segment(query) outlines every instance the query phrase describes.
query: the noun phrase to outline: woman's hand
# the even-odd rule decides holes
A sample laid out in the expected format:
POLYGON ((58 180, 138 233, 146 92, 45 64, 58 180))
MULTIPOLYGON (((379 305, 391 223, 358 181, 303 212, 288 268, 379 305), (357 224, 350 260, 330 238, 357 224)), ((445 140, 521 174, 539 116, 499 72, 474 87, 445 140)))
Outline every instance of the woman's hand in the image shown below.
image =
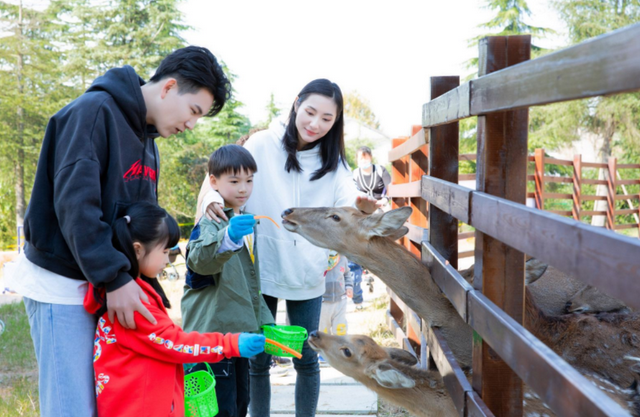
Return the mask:
POLYGON ((213 202, 207 206, 206 210, 205 215, 208 219, 216 221, 218 223, 220 223, 221 219, 228 220, 228 218, 224 212, 222 204, 217 202, 213 202))
POLYGON ((371 197, 367 196, 358 196, 356 200, 356 207, 362 212, 366 214, 372 214, 377 208, 377 200, 371 197))

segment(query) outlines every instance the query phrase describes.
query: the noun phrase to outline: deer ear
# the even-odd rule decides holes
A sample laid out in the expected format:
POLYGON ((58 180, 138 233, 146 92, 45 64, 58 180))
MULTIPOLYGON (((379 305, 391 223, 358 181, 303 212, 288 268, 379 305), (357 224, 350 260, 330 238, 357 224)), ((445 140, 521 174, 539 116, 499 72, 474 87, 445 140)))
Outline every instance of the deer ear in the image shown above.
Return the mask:
POLYGON ((403 349, 395 348, 385 348, 389 356, 392 360, 400 362, 407 365, 412 366, 416 365, 418 361, 416 357, 407 351, 403 349))
POLYGON ((394 389, 413 388, 415 385, 415 381, 404 374, 387 362, 380 362, 370 366, 365 370, 365 374, 371 378, 377 381, 378 384, 385 388, 394 389))
POLYGON ((474 278, 474 265, 469 268, 464 270, 459 271, 459 273, 469 284, 473 284, 474 278))
POLYGON ((546 271, 548 264, 544 263, 539 260, 535 258, 531 258, 526 262, 525 277, 525 284, 529 285, 533 283, 542 277, 542 276, 546 271))
POLYGON ((374 214, 368 217, 365 221, 369 229, 368 233, 369 237, 375 236, 388 237, 395 239, 403 236, 408 232, 408 228, 403 226, 406 221, 412 212, 412 207, 405 206, 382 214, 374 214))

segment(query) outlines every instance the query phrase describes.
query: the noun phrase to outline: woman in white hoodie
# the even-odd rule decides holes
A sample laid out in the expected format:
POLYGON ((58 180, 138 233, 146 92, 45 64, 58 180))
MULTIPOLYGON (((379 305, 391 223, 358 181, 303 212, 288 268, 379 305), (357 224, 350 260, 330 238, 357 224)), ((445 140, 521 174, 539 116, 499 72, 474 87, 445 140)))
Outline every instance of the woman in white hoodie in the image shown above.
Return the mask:
MULTIPOLYGON (((376 201, 357 191, 346 161, 343 134, 343 100, 340 87, 326 79, 318 79, 307 84, 295 99, 287 123, 277 120, 271 123, 268 129, 256 133, 249 138, 245 145, 257 162, 259 172, 254 179, 253 193, 245 208, 247 212, 278 219, 283 210, 292 207, 306 207, 355 206, 364 212, 371 213, 376 210, 376 201)), ((324 274, 329 251, 313 245, 299 235, 291 233, 268 222, 262 222, 257 230, 255 250, 259 251, 262 292, 266 302, 275 318, 278 299, 285 299, 290 324, 305 327, 308 332, 318 329, 322 298, 325 291, 324 274)), ((317 356, 305 342, 300 360, 293 360, 297 375, 295 394, 296 416, 314 416, 319 395, 320 373, 317 356)), ((268 416, 270 411, 270 355, 261 354, 251 361, 250 380, 250 413, 252 417, 268 416)), ((206 194, 202 199, 202 210, 214 219, 224 217, 220 196, 203 185, 206 194)))

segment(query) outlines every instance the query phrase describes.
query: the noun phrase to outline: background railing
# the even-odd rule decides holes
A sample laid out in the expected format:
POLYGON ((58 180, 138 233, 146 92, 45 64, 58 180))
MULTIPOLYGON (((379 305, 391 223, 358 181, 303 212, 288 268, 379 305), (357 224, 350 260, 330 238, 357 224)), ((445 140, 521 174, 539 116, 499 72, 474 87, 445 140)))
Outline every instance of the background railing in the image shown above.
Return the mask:
MULTIPOLYGON (((638 240, 527 206, 527 157, 528 106, 630 91, 640 90, 640 25, 634 25, 530 62, 530 36, 489 37, 480 42, 479 78, 460 85, 458 77, 431 77, 431 101, 423 106, 423 126, 415 128, 410 139, 394 139, 391 153, 393 183, 388 190, 394 206, 411 205, 414 209, 407 236, 401 242, 427 265, 434 280, 467 324, 473 328, 473 375, 469 383, 437 328, 431 328, 396 295, 391 293, 389 323, 405 347, 419 348, 422 366, 435 366, 443 376, 448 391, 461 415, 521 416, 523 409, 523 381, 560 416, 620 416, 629 415, 616 403, 587 380, 523 327, 525 253, 587 283, 601 288, 634 308, 640 308, 640 244, 638 240), (478 115, 478 138, 476 190, 459 186, 458 119, 478 115), (474 267, 473 287, 457 273, 458 261, 459 221, 475 228, 474 267)), ((560 198, 545 191, 544 164, 558 161, 547 158, 535 169, 539 178, 540 208, 546 198, 560 198)), ((580 205, 589 198, 579 192, 584 179, 578 185, 577 214, 579 219, 587 215, 580 205)), ((614 216, 622 213, 614 207, 606 212, 612 215, 610 228, 615 229, 614 216)), ((612 191, 606 200, 614 203, 618 198, 612 191)), ((613 190, 621 183, 610 175, 613 190)), ((621 169, 608 163, 611 173, 621 169)))

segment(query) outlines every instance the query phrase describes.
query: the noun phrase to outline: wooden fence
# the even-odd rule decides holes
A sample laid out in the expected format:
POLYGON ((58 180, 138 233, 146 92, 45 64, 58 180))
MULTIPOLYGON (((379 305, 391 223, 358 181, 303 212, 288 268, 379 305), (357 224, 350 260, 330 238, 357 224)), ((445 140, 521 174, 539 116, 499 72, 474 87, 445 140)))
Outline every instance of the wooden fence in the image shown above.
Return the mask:
POLYGON ((396 205, 411 205, 414 209, 408 234, 403 243, 429 267, 432 277, 465 321, 474 329, 472 382, 468 382, 437 328, 430 328, 393 293, 389 322, 406 345, 420 346, 423 367, 432 362, 444 377, 445 384, 461 416, 522 416, 523 381, 560 416, 623 416, 629 414, 522 327, 524 312, 524 275, 525 253, 606 291, 636 309, 640 307, 640 244, 638 240, 623 236, 564 217, 526 206, 528 106, 640 90, 640 25, 634 25, 552 54, 530 61, 530 36, 488 37, 480 42, 479 78, 460 85, 458 77, 431 77, 431 101, 424 105, 422 128, 413 129, 412 138, 394 140, 394 149, 389 153, 394 181, 388 192, 396 205), (459 175, 458 120, 478 115, 476 191, 458 185, 459 175), (475 278, 472 288, 458 273, 458 220, 475 228, 475 278), (393 316, 408 324, 406 338, 393 316))
MULTIPOLYGON (((573 160, 566 160, 547 157, 543 148, 535 149, 534 155, 528 156, 528 162, 534 173, 527 176, 527 181, 533 185, 534 191, 527 193, 527 198, 534 199, 536 208, 544 210, 546 200, 571 200, 571 210, 545 209, 548 212, 571 217, 577 220, 584 220, 586 216, 606 216, 605 228, 612 230, 631 229, 638 229, 638 237, 640 237, 640 191, 627 192, 627 186, 640 185, 640 173, 634 171, 623 180, 619 172, 623 170, 640 170, 640 164, 618 164, 616 157, 610 157, 607 163, 584 162, 581 155, 574 155, 573 160), (555 175, 547 175, 550 166, 571 166, 571 176, 555 175), (548 190, 547 184, 563 183, 572 185, 572 193, 560 193, 548 190), (606 195, 585 194, 584 185, 606 186, 606 195), (602 170, 605 179, 592 179, 584 178, 584 169, 593 169, 602 170), (585 202, 607 201, 606 210, 591 210, 585 209, 585 202), (632 216, 632 223, 621 223, 620 216, 632 216), (628 208, 620 209, 616 206, 619 201, 625 201, 628 208)), ((408 181, 414 163, 410 159, 407 164, 398 166, 394 184, 398 184, 408 181), (397 174, 402 170, 406 171, 401 175, 397 174)), ((476 181, 476 174, 459 174, 459 181, 476 181)), ((476 154, 461 154, 458 161, 476 161, 476 154)), ((474 236, 474 232, 459 233, 460 240, 474 236)), ((459 258, 473 256, 473 251, 463 253, 459 253, 459 258)), ((413 131, 418 132, 422 127, 414 126, 413 131)), ((399 138, 398 143, 403 141, 399 138)))

